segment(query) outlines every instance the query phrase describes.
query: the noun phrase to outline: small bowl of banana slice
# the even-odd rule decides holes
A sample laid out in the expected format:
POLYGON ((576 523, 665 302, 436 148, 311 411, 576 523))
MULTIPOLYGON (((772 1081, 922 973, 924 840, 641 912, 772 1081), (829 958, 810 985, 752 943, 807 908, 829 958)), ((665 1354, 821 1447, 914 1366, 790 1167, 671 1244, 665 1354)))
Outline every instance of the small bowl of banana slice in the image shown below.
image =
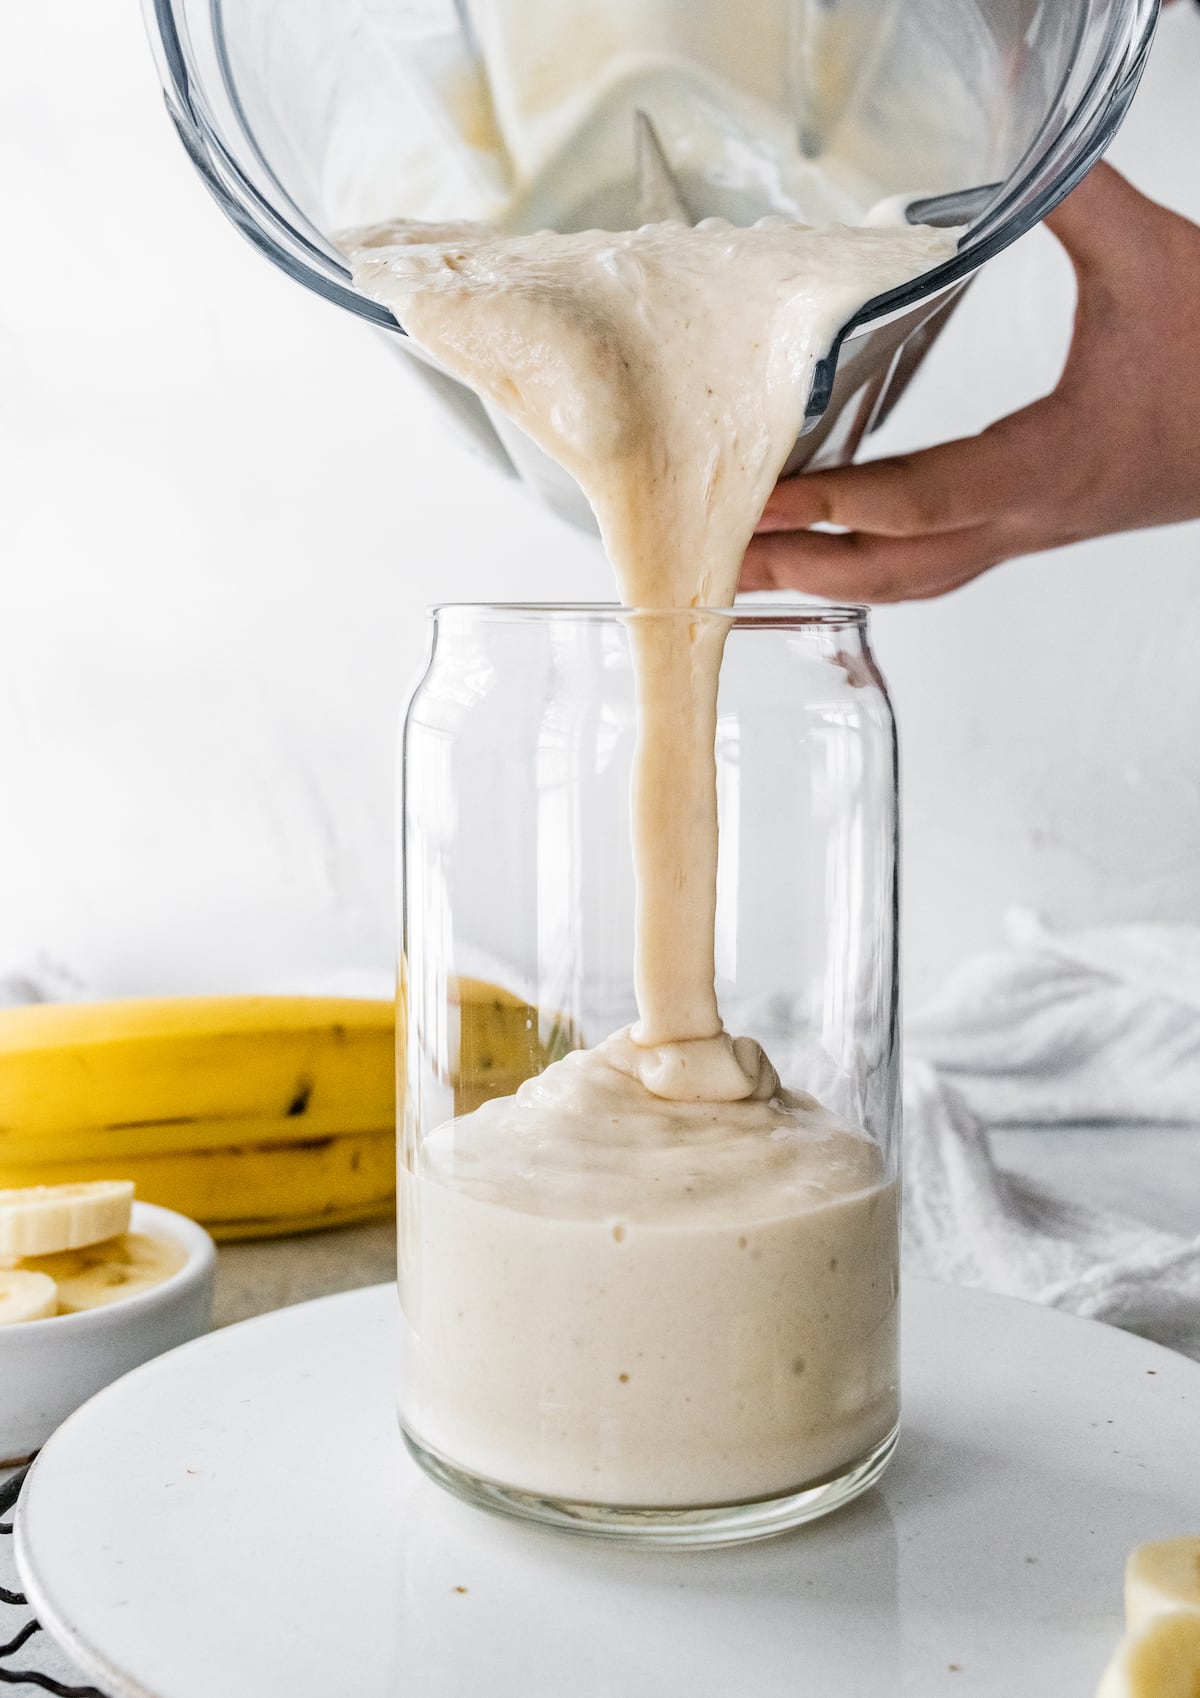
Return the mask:
POLYGON ((132 1182, 108 1181, 0 1190, 0 1466, 30 1457, 74 1409, 123 1373, 205 1331, 211 1316, 216 1247, 206 1231, 187 1217, 161 1207, 135 1202, 132 1182))

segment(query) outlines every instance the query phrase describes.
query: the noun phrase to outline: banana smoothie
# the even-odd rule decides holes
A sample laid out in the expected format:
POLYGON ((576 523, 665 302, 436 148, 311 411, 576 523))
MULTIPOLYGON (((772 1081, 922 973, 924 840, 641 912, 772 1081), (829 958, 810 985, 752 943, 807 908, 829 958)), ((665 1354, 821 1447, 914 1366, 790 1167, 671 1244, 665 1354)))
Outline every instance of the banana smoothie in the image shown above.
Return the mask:
POLYGON ((769 1499, 836 1477, 885 1442, 896 1423, 897 1195, 874 1142, 778 1075, 757 1042, 725 1033, 713 986, 718 847, 714 734, 725 623, 702 612, 732 606, 742 554, 801 426, 812 370, 843 324, 866 300, 935 266, 954 249, 951 237, 929 229, 811 229, 770 219, 748 229, 712 221, 648 225, 634 232, 501 237, 485 226, 390 224, 344 238, 358 287, 386 305, 433 357, 507 414, 576 478, 593 506, 624 606, 648 612, 629 621, 638 718, 632 797, 637 1023, 427 1136, 400 1176, 404 1423, 423 1447, 493 1482, 533 1494, 591 1504, 688 1508, 769 1499))

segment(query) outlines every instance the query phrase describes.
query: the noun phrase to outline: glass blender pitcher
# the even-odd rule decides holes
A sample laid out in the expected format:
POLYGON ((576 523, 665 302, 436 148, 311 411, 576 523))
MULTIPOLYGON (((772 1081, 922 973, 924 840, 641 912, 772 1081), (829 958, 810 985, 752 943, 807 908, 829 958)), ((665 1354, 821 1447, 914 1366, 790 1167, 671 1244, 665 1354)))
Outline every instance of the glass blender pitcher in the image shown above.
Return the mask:
POLYGON ((507 230, 635 227, 652 216, 725 217, 744 225, 771 213, 810 223, 858 222, 881 202, 981 189, 953 257, 925 275, 870 302, 846 324, 814 378, 804 431, 786 471, 845 462, 896 402, 974 271, 1050 211, 1106 148, 1134 93, 1152 33, 1159 0, 144 0, 168 109, 192 161, 233 223, 287 274, 386 333, 393 346, 417 355, 424 380, 479 446, 565 516, 590 525, 590 511, 572 480, 514 428, 416 349, 386 309, 354 292, 335 232, 386 218, 486 219, 507 230))

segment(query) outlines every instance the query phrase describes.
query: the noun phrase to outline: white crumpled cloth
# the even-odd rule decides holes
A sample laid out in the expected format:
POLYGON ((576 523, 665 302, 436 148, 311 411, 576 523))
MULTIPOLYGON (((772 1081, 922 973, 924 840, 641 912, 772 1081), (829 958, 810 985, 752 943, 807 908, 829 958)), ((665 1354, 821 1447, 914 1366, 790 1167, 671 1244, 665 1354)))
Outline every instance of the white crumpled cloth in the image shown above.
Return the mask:
MULTIPOLYGON (((1027 913, 1010 917, 1008 946, 967 962, 909 1025, 905 1096, 905 1267, 913 1272, 1034 1300, 1124 1327, 1200 1358, 1200 1235, 1185 1240, 1117 1214, 1090 1208, 997 1168, 989 1149, 987 1127, 1004 1123, 1129 1121, 1200 1122, 1200 926, 1138 925, 1056 936, 1027 913)), ((1200 1171, 1196 1177, 1197 1219, 1200 1215, 1200 1171)))

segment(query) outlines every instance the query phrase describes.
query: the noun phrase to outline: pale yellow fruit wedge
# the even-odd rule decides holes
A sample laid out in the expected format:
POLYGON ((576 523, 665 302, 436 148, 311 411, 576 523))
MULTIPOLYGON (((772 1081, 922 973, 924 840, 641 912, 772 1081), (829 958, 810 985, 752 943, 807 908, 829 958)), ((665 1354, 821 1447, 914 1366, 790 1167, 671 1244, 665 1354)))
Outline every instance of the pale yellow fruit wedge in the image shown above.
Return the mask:
POLYGON ((125 1233, 106 1241, 78 1250, 23 1261, 22 1268, 49 1278, 56 1286, 58 1313, 71 1314, 119 1301, 163 1283, 182 1267, 186 1259, 185 1249, 173 1242, 141 1233, 125 1233))
POLYGON ((1200 1536, 1186 1536, 1140 1546, 1133 1551, 1127 1561, 1125 1579, 1125 1606, 1127 1631, 1136 1631, 1161 1614, 1182 1611, 1200 1612, 1200 1536))
POLYGON ((1138 1632, 1129 1634, 1118 1648, 1098 1687, 1096 1698, 1200 1698, 1200 1613, 1180 1612, 1156 1616, 1138 1632))
POLYGON ((107 1180, 84 1184, 40 1185, 0 1191, 0 1258, 18 1258, 49 1254, 88 1246, 127 1231, 130 1222, 134 1185, 128 1181, 107 1180))
POLYGON ((57 1292, 54 1280, 44 1273, 17 1268, 0 1267, 0 1326, 43 1319, 57 1314, 57 1292))

